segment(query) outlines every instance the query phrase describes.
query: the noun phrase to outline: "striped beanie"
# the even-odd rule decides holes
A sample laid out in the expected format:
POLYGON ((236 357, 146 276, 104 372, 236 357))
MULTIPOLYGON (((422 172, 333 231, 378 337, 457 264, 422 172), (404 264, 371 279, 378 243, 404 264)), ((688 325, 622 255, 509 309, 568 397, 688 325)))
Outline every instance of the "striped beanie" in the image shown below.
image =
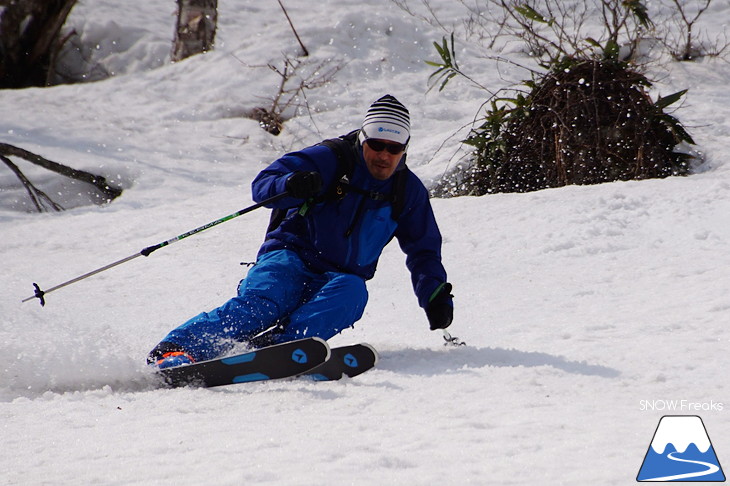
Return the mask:
POLYGON ((361 143, 367 138, 382 139, 407 145, 410 138, 410 124, 409 113, 405 106, 394 97, 388 94, 375 101, 369 108, 364 119, 360 136, 361 143))

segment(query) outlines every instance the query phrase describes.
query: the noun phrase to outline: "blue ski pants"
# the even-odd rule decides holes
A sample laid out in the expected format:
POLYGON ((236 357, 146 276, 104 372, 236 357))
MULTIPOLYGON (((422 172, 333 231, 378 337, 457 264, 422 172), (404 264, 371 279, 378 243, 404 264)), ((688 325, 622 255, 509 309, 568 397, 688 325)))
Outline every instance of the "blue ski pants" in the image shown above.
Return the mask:
POLYGON ((274 344, 314 336, 327 340, 349 327, 362 317, 368 297, 365 281, 359 276, 339 272, 316 273, 309 271, 295 252, 288 250, 278 250, 261 255, 244 280, 238 285, 238 295, 214 310, 197 315, 169 333, 163 341, 175 344, 187 351, 197 361, 212 359, 229 351, 237 344, 250 342, 252 338, 272 328, 269 343, 274 344))

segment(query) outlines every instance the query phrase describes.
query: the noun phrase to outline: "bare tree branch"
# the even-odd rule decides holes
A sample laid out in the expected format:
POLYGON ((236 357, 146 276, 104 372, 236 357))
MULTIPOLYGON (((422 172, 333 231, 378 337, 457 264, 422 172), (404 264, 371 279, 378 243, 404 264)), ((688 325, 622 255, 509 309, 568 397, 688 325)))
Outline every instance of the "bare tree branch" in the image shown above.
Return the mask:
POLYGON ((0 159, 13 171, 25 188, 31 200, 39 212, 44 212, 45 210, 43 203, 44 201, 56 211, 61 211, 65 209, 62 206, 53 201, 50 197, 31 183, 31 182, 18 167, 18 166, 5 156, 0 155, 0 159))
POLYGON ((286 9, 281 1, 282 0, 277 0, 280 6, 283 11, 286 18, 299 44, 302 49, 303 55, 305 57, 309 56, 309 52, 301 40, 286 9))
MULTIPOLYGON (((88 183, 94 186, 99 190, 110 200, 119 196, 123 193, 121 189, 108 184, 105 178, 82 170, 78 170, 50 160, 38 155, 17 147, 4 143, 0 143, 0 156, 8 157, 13 156, 20 157, 39 166, 67 177, 88 183)), ((7 159, 4 158, 5 163, 10 166, 7 159)))

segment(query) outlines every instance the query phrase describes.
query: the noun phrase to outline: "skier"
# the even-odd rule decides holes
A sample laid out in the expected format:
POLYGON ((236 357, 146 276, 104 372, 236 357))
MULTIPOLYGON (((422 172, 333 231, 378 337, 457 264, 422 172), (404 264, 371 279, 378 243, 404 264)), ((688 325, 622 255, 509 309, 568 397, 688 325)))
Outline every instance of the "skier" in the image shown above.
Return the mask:
POLYGON ((256 347, 314 336, 327 340, 352 325, 362 317, 368 296, 365 282, 373 277, 382 249, 395 236, 406 256, 406 263, 419 304, 425 310, 431 330, 446 329, 453 320, 453 298, 441 259, 441 236, 423 183, 404 165, 410 137, 410 118, 407 108, 391 95, 384 95, 369 107, 360 129, 338 139, 329 140, 279 158, 261 172, 252 183, 253 199, 259 202, 283 192, 287 195, 273 203, 272 220, 254 266, 239 284, 237 295, 216 309, 199 314, 172 331, 149 353, 148 362, 162 368, 217 358, 241 344, 256 347))

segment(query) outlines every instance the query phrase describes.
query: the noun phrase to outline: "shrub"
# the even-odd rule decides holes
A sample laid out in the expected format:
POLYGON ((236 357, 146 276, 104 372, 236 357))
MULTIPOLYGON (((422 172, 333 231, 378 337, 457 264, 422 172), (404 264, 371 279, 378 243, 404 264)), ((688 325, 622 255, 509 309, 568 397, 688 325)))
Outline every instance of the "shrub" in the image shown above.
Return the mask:
MULTIPOLYGON (((533 79, 524 83, 527 89, 515 90, 512 97, 491 96, 487 101, 484 116, 479 119, 464 142, 474 148, 469 165, 453 172, 432 189, 435 195, 448 196, 467 194, 478 195, 495 192, 523 192, 574 184, 595 184, 619 180, 658 178, 688 174, 691 156, 676 151, 677 145, 694 142, 680 122, 664 110, 683 96, 686 90, 652 101, 647 91, 652 84, 629 59, 620 57, 620 32, 626 32, 625 44, 634 48, 639 45, 643 34, 652 24, 642 3, 637 0, 622 2, 602 0, 601 5, 615 15, 603 17, 622 20, 618 23, 606 23, 602 36, 582 38, 567 29, 580 23, 546 17, 532 8, 512 2, 508 18, 521 20, 516 24, 524 31, 520 36, 533 52, 539 52, 538 63, 546 71, 533 74, 533 79), (538 29, 541 25, 548 30, 548 34, 538 29)), ((439 62, 426 62, 437 68, 429 80, 442 91, 453 77, 460 75, 472 80, 458 68, 452 33, 450 45, 445 37, 441 43, 434 43, 440 58, 439 62)))
POLYGON ((662 109, 681 98, 685 91, 652 102, 645 89, 651 85, 644 76, 630 69, 626 64, 608 60, 565 60, 535 84, 528 96, 511 99, 512 107, 498 107, 494 101, 483 123, 472 130, 465 142, 475 148, 471 180, 465 189, 473 195, 491 192, 523 192, 574 184, 595 184, 619 180, 658 178, 686 174, 689 169, 688 156, 673 149, 682 142, 695 143, 678 121, 662 109))

